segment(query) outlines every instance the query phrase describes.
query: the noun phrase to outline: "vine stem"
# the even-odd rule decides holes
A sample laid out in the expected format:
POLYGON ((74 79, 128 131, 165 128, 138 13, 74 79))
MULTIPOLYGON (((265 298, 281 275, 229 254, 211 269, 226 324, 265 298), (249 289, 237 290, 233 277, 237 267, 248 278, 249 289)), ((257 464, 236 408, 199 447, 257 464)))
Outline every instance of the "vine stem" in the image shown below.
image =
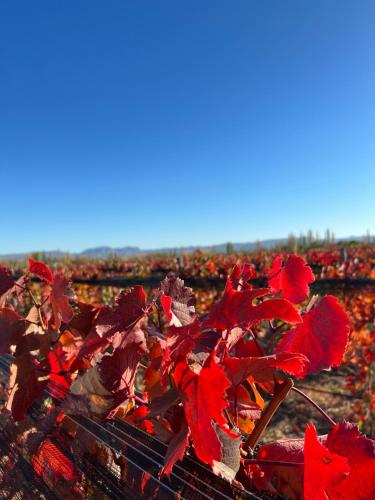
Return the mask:
POLYGON ((232 429, 235 428, 235 425, 231 418, 229 413, 227 409, 224 409, 224 413, 228 421, 229 425, 232 429))
POLYGON ((149 403, 144 400, 138 396, 134 394, 132 394, 128 396, 129 399, 133 399, 140 404, 144 405, 149 406, 149 403))
POLYGON ((292 390, 300 395, 308 401, 325 419, 334 427, 336 424, 334 420, 314 401, 302 391, 294 386, 290 389, 292 390))
POLYGON ((266 408, 263 412, 261 417, 256 423, 253 431, 245 443, 244 448, 246 451, 248 448, 253 451, 273 416, 281 404, 288 395, 293 386, 293 381, 291 378, 287 378, 283 383, 279 384, 275 384, 275 392, 273 397, 266 408))

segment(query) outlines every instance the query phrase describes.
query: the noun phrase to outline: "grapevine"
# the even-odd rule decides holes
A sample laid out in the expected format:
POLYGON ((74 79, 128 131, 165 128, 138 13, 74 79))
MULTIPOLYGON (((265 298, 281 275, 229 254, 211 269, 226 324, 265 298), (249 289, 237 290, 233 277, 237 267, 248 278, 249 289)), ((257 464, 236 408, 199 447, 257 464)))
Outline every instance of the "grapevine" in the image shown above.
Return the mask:
MULTIPOLYGON (((262 491, 294 498, 316 499, 371 498, 375 495, 375 442, 363 435, 355 423, 334 420, 297 385, 308 376, 339 366, 356 348, 356 337, 350 334, 351 320, 339 300, 332 295, 311 296, 310 287, 315 279, 312 267, 300 256, 282 254, 273 256, 261 269, 267 280, 262 287, 255 287, 256 268, 242 259, 236 264, 230 256, 222 267, 211 258, 206 268, 221 277, 230 261, 231 269, 223 291, 211 306, 206 304, 199 315, 194 292, 179 277, 169 275, 154 289, 147 292, 139 285, 122 291, 105 305, 81 301, 75 295, 63 268, 52 269, 44 263, 30 259, 27 270, 16 278, 7 267, 0 267, 0 354, 11 360, 9 383, 4 387, 1 426, 7 437, 26 450, 35 471, 62 496, 88 498, 82 475, 76 463, 60 452, 57 442, 73 456, 80 457, 87 453, 99 455, 105 463, 116 462, 123 472, 127 467, 120 456, 110 456, 97 444, 79 437, 79 417, 90 417, 94 422, 123 421, 152 434, 168 446, 159 478, 171 477, 185 455, 194 457, 237 488, 262 491), (273 417, 293 392, 303 398, 326 420, 329 432, 321 437, 312 423, 306 426, 304 438, 291 438, 263 444, 262 438, 273 417), (37 421, 32 416, 38 402, 42 405, 37 421)), ((357 355, 373 362, 373 331, 357 355)), ((318 273, 327 273, 336 262, 334 253, 318 273)), ((146 475, 142 480, 143 491, 148 480, 146 475)), ((358 266, 366 274, 370 268, 358 266)))

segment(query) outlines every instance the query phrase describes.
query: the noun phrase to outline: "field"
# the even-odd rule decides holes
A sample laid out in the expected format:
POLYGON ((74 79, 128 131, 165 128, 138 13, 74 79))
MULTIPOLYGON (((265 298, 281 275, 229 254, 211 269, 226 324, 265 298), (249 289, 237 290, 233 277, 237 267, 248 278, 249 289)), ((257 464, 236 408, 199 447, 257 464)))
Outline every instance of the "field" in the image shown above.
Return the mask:
MULTIPOLYGON (((5 264, 0 269, 1 328, 3 363, 11 363, 9 383, 7 373, 3 373, 1 426, 5 437, 17 444, 40 477, 61 496, 87 498, 90 481, 84 481, 78 467, 88 453, 109 467, 115 463, 127 481, 130 467, 84 435, 76 445, 80 431, 76 415, 102 422, 121 421, 134 425, 158 438, 168 447, 158 482, 170 477, 185 453, 210 467, 214 474, 225 478, 232 486, 299 498, 302 490, 308 498, 314 486, 307 481, 323 455, 336 467, 333 477, 323 468, 320 474, 326 478, 322 489, 332 498, 345 498, 343 490, 366 491, 350 498, 371 498, 375 485, 360 475, 354 456, 360 455, 360 461, 374 468, 375 455, 360 445, 375 437, 375 399, 373 390, 375 373, 375 246, 357 245, 345 247, 314 248, 293 256, 286 252, 257 252, 250 254, 208 255, 201 252, 179 256, 146 256, 133 259, 34 261, 5 264), (63 469, 53 462, 47 468, 46 459, 52 448, 64 465, 63 469), (229 461, 224 457, 228 439, 235 444, 229 461), (292 451, 283 444, 285 438, 294 438, 292 451), (69 459, 60 449, 69 449, 75 460, 69 459), (46 390, 50 396, 40 406, 46 390), (315 435, 329 435, 318 441, 315 435), (235 436, 242 436, 241 447, 235 436)), ((149 470, 141 482, 144 489, 154 476, 149 470)))

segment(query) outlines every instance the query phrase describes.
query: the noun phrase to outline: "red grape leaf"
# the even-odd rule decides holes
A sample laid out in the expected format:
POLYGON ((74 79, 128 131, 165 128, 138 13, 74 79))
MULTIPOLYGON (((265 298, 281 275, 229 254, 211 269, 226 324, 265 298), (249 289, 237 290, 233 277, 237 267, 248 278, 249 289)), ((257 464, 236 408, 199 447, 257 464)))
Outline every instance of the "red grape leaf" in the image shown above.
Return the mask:
MULTIPOLYGON (((12 286, 5 291, 0 294, 0 307, 4 307, 9 299, 13 294, 20 296, 24 292, 24 288, 28 280, 27 275, 22 275, 15 283, 13 280, 12 286)), ((3 274, 2 279, 0 275, 0 285, 3 277, 3 290, 10 284, 9 277, 9 273, 7 277, 3 274)), ((2 268, 5 269, 7 268, 2 268)))
POLYGON ((147 418, 151 418, 155 416, 163 415, 169 409, 175 405, 180 402, 180 394, 175 387, 171 387, 165 392, 161 395, 156 397, 151 401, 150 406, 150 412, 147 418))
POLYGON ((282 297, 287 299, 296 304, 297 304, 305 300, 309 294, 309 284, 315 281, 314 275, 311 269, 307 264, 304 259, 295 255, 290 255, 283 267, 282 264, 282 257, 278 257, 273 264, 269 276, 269 285, 277 292, 281 290, 282 297))
POLYGON ((181 359, 186 357, 195 347, 201 335, 201 326, 198 320, 196 320, 192 323, 181 327, 172 326, 168 328, 167 335, 167 344, 169 356, 174 363, 181 359))
POLYGON ((154 434, 154 427, 153 423, 148 418, 150 411, 148 407, 144 405, 141 405, 133 410, 131 414, 127 414, 124 419, 129 423, 143 430, 152 435, 154 434))
POLYGON ((29 343, 26 335, 18 344, 15 353, 14 361, 11 366, 10 370, 9 391, 8 399, 6 403, 6 408, 11 411, 15 421, 20 421, 25 418, 27 410, 31 407, 35 400, 41 397, 48 384, 49 378, 48 374, 49 368, 48 359, 37 365, 34 361, 34 359, 29 350, 29 343), (37 370, 38 367, 43 370, 37 370))
POLYGON ((126 337, 118 348, 117 347, 111 355, 104 354, 99 364, 99 372, 103 385, 111 390, 119 391, 126 387, 132 394, 137 367, 141 356, 147 354, 148 350, 144 333, 140 327, 136 326, 126 337))
POLYGON ((252 285, 247 282, 250 280, 256 278, 256 273, 254 268, 251 264, 245 263, 242 267, 236 264, 228 278, 230 282, 233 289, 245 290, 246 289, 252 289, 252 285))
POLYGON ((54 328, 59 329, 61 325, 61 322, 67 323, 73 318, 74 314, 73 310, 69 302, 68 296, 66 294, 68 288, 69 282, 61 273, 57 273, 53 279, 53 283, 51 292, 50 297, 50 301, 53 313, 54 321, 54 328))
POLYGON ((8 354, 10 351, 10 346, 18 344, 18 343, 26 329, 27 325, 25 321, 17 312, 12 309, 8 308, 0 309, 0 354, 8 354))
POLYGON ((232 288, 230 281, 227 281, 227 285, 221 299, 212 306, 208 315, 202 324, 206 328, 215 328, 219 330, 229 330, 237 326, 246 327, 261 320, 267 319, 271 320, 276 318, 292 324, 301 323, 301 318, 298 312, 290 302, 284 299, 268 299, 255 306, 252 304, 254 299, 261 297, 270 293, 270 289, 262 289, 237 291, 232 288))
POLYGON ((161 284, 161 288, 162 294, 159 298, 170 325, 179 326, 187 325, 193 321, 194 321, 195 309, 195 297, 191 288, 185 286, 184 281, 179 278, 165 278, 161 284))
MULTIPOLYGON (((311 424, 306 427, 304 446, 304 496, 305 500, 313 500, 331 498, 327 493, 328 488, 343 480, 345 476, 350 470, 349 464, 347 458, 332 452, 318 440, 317 434, 314 425, 311 424)), ((357 498, 346 496, 343 498, 357 498)))
POLYGON ((258 380, 262 382, 273 379, 274 369, 278 368, 292 375, 297 375, 301 373, 307 360, 304 355, 291 353, 281 353, 266 356, 258 357, 237 358, 228 356, 223 360, 222 364, 227 377, 233 386, 238 386, 244 380, 251 376, 254 380, 258 380))
POLYGON ((70 367, 66 360, 66 354, 60 346, 56 346, 55 349, 49 352, 48 358, 50 369, 49 382, 48 387, 51 397, 54 397, 63 400, 67 394, 71 383, 71 376, 68 371, 70 367))
MULTIPOLYGON (((214 421, 223 430, 229 433, 226 420, 223 414, 223 410, 227 408, 228 404, 225 398, 225 393, 230 384, 223 370, 216 364, 213 351, 206 361, 198 374, 191 370, 185 361, 179 362, 174 371, 173 378, 176 385, 182 395, 185 414, 188 425, 190 429, 195 451, 199 459, 203 462, 214 466, 214 461, 221 462, 221 443, 213 426, 214 421)), ((238 436, 230 435, 234 438, 238 436)))
POLYGON ((148 358, 150 363, 144 373, 143 379, 148 398, 153 399, 163 393, 166 387, 162 383, 161 363, 162 363, 166 343, 164 340, 157 337, 148 337, 148 343, 149 353, 148 358))
POLYGON ((302 372, 295 375, 299 378, 315 373, 323 369, 327 369, 340 364, 345 350, 349 335, 349 318, 335 296, 330 295, 326 295, 315 308, 302 316, 303 322, 294 329, 290 330, 284 334, 276 349, 277 353, 287 352, 292 353, 300 353, 305 355, 309 361, 305 366, 302 372))
MULTIPOLYGON (((107 338, 99 336, 96 330, 96 324, 100 322, 103 317, 108 318, 109 312, 109 308, 103 307, 98 307, 96 314, 91 327, 88 331, 84 330, 85 337, 83 343, 79 345, 73 361, 71 365, 71 371, 73 372, 88 363, 90 364, 91 359, 108 345, 110 342, 107 338)), ((69 325, 69 329, 75 326, 75 319, 74 317, 69 325)))
POLYGON ((234 348, 234 353, 236 357, 258 357, 263 355, 261 350, 257 343, 251 338, 245 341, 242 337, 237 342, 234 348))
POLYGON ((185 418, 183 418, 181 424, 180 430, 174 434, 168 446, 164 461, 164 466, 160 473, 169 476, 172 470, 173 466, 177 460, 182 460, 184 456, 185 451, 189 443, 189 429, 185 418))
POLYGON ((0 266, 0 297, 14 286, 15 283, 11 272, 10 269, 6 268, 7 267, 0 266))
POLYGON ((50 269, 47 265, 42 262, 37 261, 33 260, 35 259, 29 258, 28 265, 28 269, 31 274, 33 274, 42 280, 52 285, 54 279, 52 273, 50 269))
POLYGON ((104 310, 96 322, 96 332, 102 337, 117 345, 121 342, 126 333, 130 331, 145 314, 146 304, 146 297, 145 292, 142 286, 137 285, 133 288, 121 292, 117 298, 113 307, 104 310))
POLYGON ((239 327, 235 327, 228 332, 225 337, 225 341, 227 350, 230 351, 237 346, 239 342, 243 343, 243 338, 248 332, 245 330, 239 327))
POLYGON ((336 425, 327 436, 326 445, 330 452, 335 453, 347 458, 351 470, 347 476, 337 484, 328 489, 329 497, 336 500, 344 498, 357 499, 365 499, 375 498, 375 441, 366 437, 359 432, 357 425, 348 422, 344 422, 339 425, 336 425))
POLYGON ((238 416, 244 419, 248 419, 255 420, 260 418, 262 408, 259 403, 253 400, 249 392, 245 387, 240 385, 236 387, 230 387, 227 391, 227 397, 229 405, 229 409, 232 415, 236 414, 235 413, 235 405, 237 408, 238 416))
POLYGON ((140 358, 147 353, 146 339, 141 328, 135 327, 123 340, 121 344, 111 352, 106 352, 99 358, 94 366, 89 369, 71 385, 69 397, 65 400, 64 409, 67 413, 91 413, 103 418, 108 416, 134 392, 134 382, 140 358))
POLYGON ((287 439, 261 446, 257 455, 258 460, 265 460, 301 463, 301 466, 286 467, 275 465, 250 465, 245 467, 246 473, 254 479, 258 488, 274 492, 273 484, 277 491, 289 498, 298 499, 302 496, 302 486, 304 481, 305 483, 305 499, 328 498, 335 500, 341 500, 345 498, 356 500, 373 498, 375 491, 375 441, 367 438, 361 434, 355 424, 345 422, 334 427, 327 436, 317 437, 314 427, 310 426, 306 429, 305 446, 302 439, 287 439), (303 462, 305 462, 305 481, 303 479, 303 462), (258 469, 262 472, 263 476, 257 474, 258 469))
POLYGON ((265 319, 268 320, 278 319, 291 324, 296 324, 301 322, 301 317, 297 310, 294 307, 291 302, 285 299, 269 299, 262 302, 257 306, 253 307, 253 310, 251 314, 251 321, 253 322, 263 320, 265 319))
POLYGON ((74 330, 78 332, 84 338, 88 335, 90 331, 93 326, 95 319, 97 319, 99 314, 102 310, 104 306, 99 306, 99 307, 79 301, 76 304, 76 311, 73 318, 69 324, 69 330, 74 330))
POLYGON ((288 498, 295 500, 302 498, 303 478, 303 466, 304 458, 303 453, 304 439, 284 439, 264 445, 260 446, 257 458, 260 460, 266 460, 297 463, 301 465, 289 466, 284 466, 260 464, 245 465, 245 472, 252 480, 254 485, 260 490, 264 490, 274 494, 281 494, 288 498))

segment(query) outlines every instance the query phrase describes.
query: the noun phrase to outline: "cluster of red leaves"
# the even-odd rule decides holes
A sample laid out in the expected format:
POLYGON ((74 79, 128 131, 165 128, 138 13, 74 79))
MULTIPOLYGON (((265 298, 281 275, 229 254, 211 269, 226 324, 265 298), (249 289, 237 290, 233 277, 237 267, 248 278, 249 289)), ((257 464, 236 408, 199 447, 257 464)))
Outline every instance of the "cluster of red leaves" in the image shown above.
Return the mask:
POLYGON ((375 290, 370 286, 359 291, 350 291, 343 296, 343 301, 347 310, 350 312, 352 327, 352 331, 343 362, 351 368, 351 374, 347 376, 347 380, 346 387, 351 393, 356 400, 354 407, 354 411, 360 427, 373 435, 375 431, 375 392, 374 387, 375 359, 375 290))
MULTIPOLYGON (((116 415, 155 434, 168 444, 163 473, 169 475, 176 461, 182 459, 186 450, 230 480, 242 480, 246 486, 280 492, 296 498, 303 493, 306 498, 339 498, 343 490, 357 491, 355 498, 368 498, 375 493, 375 487, 365 470, 374 467, 375 455, 373 442, 360 435, 355 427, 345 423, 335 426, 327 437, 317 438, 314 427, 308 426, 304 443, 298 440, 262 446, 256 459, 243 458, 256 444, 253 439, 268 422, 263 397, 270 399, 269 405, 281 404, 278 387, 293 377, 298 379, 341 364, 349 336, 349 319, 335 297, 314 298, 308 303, 309 285, 315 279, 304 259, 292 255, 285 259, 276 259, 269 273, 269 287, 256 289, 249 282, 254 276, 252 265, 235 266, 228 278, 223 294, 204 316, 197 316, 193 291, 178 278, 166 278, 149 302, 141 286, 121 292, 112 306, 95 307, 77 301, 71 292, 68 281, 58 272, 54 274, 45 264, 30 259, 28 273, 15 283, 8 269, 0 268, 0 352, 13 354, 9 395, 6 408, 16 420, 22 420, 33 403, 57 382, 69 394, 54 398, 60 414, 82 414, 106 420, 116 415), (26 317, 21 317, 11 304, 20 294, 30 295, 33 305, 26 317), (42 283, 41 299, 37 301, 29 289, 29 275, 35 275, 42 283), (227 462, 226 446, 232 446, 238 459, 227 462), (143 378, 138 384, 142 397, 135 390, 137 374, 143 378)), ((37 454, 40 459, 51 444, 44 439, 37 454)))
MULTIPOLYGON (((109 257, 102 259, 82 258, 70 261, 66 260, 55 263, 56 269, 72 280, 90 280, 111 278, 120 276, 130 278, 147 278, 154 275, 173 273, 184 279, 198 278, 202 279, 213 278, 225 279, 236 263, 242 265, 250 261, 254 267, 258 276, 266 276, 275 260, 280 254, 270 250, 260 250, 249 253, 224 254, 217 253, 211 254, 199 251, 174 257, 169 255, 144 255, 125 259, 113 257, 109 257)), ((374 245, 368 244, 349 245, 345 247, 338 245, 310 249, 303 252, 301 247, 298 252, 311 267, 317 278, 375 278, 375 250, 374 245)), ((18 275, 23 272, 23 262, 18 264, 14 263, 18 275)), ((283 251, 280 256, 286 259, 289 252, 283 251)))
POLYGON ((313 423, 307 426, 304 439, 287 439, 261 446, 258 454, 259 462, 264 461, 264 465, 253 464, 250 459, 245 465, 247 472, 259 489, 266 490, 271 493, 280 492, 291 498, 303 498, 307 500, 324 499, 328 498, 333 500, 346 499, 372 499, 375 491, 375 442, 362 435, 355 424, 344 422, 340 425, 335 425, 328 435, 318 437, 313 423))

